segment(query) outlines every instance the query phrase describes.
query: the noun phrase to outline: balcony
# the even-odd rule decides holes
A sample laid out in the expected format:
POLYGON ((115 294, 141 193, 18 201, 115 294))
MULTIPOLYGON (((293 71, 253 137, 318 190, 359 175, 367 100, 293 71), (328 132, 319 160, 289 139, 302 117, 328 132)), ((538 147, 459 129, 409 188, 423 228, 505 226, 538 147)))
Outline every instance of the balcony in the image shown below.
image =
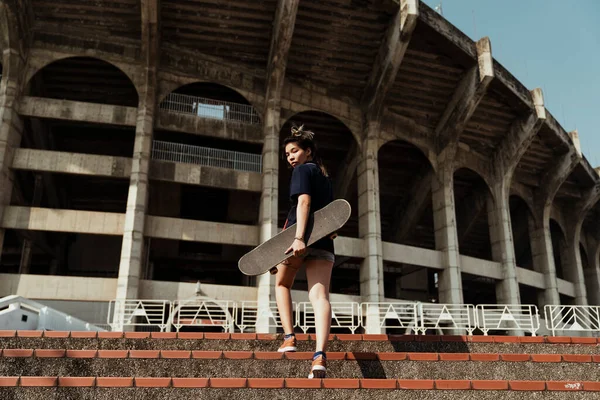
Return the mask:
POLYGON ((167 110, 171 112, 193 115, 200 118, 221 120, 250 125, 260 125, 260 120, 258 114, 252 105, 241 104, 175 93, 171 93, 160 103, 160 109, 167 110))
POLYGON ((239 171, 261 173, 262 169, 262 156, 259 154, 253 154, 197 146, 153 140, 152 159, 156 160, 194 164, 213 167, 231 169, 239 171))

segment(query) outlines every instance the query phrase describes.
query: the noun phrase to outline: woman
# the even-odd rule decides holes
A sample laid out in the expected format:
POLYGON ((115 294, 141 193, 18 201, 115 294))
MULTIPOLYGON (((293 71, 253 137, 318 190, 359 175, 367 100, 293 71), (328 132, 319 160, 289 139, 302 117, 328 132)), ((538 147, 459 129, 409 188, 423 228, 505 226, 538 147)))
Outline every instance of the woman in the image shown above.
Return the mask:
POLYGON ((278 352, 296 351, 296 339, 293 331, 291 290, 297 271, 304 265, 306 269, 309 297, 315 313, 316 335, 316 349, 308 378, 326 378, 326 349, 331 323, 331 306, 329 300, 329 288, 334 259, 334 251, 333 240, 329 237, 321 239, 307 248, 304 239, 307 222, 310 215, 333 201, 332 188, 327 172, 318 156, 313 133, 301 128, 292 127, 292 135, 284 140, 285 157, 293 169, 290 187, 290 198, 292 204, 285 227, 295 224, 295 239, 286 252, 293 252, 293 256, 277 267, 276 282, 276 299, 282 325, 285 333, 284 342, 278 352))

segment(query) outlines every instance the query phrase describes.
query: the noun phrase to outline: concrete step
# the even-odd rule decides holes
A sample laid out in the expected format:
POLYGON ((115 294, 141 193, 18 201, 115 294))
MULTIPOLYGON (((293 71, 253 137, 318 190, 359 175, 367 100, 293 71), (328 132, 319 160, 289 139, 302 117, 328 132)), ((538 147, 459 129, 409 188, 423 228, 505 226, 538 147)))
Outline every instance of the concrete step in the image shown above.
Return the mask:
MULTIPOLYGON (((307 376, 313 352, 286 353, 239 351, 133 350, 3 349, 0 359, 0 376, 135 376, 158 377, 215 377, 276 378, 281 377, 302 378, 307 376)), ((405 379, 451 379, 556 380, 597 380, 600 366, 600 355, 545 354, 449 353, 406 353, 396 352, 360 353, 328 352, 328 378, 405 379)))
POLYGON ((385 379, 381 380, 357 379, 330 379, 316 380, 283 378, 275 379, 248 379, 244 378, 202 379, 129 377, 100 378, 88 377, 77 378, 67 377, 34 377, 28 378, 9 377, 0 379, 0 399, 53 400, 73 399, 120 400, 157 398, 177 400, 198 399, 261 399, 266 397, 276 399, 309 399, 314 397, 332 399, 423 399, 471 399, 496 400, 500 395, 502 399, 588 399, 598 399, 600 384, 596 382, 528 381, 410 380, 385 379))
MULTIPOLYGON (((17 349, 106 349, 170 350, 243 351, 276 351, 281 343, 281 335, 257 334, 200 333, 196 332, 184 333, 168 332, 164 333, 134 332, 99 332, 0 331, 0 348, 17 349)), ((337 334, 331 336, 328 352, 422 352, 445 353, 508 353, 531 354, 600 354, 600 343, 597 338, 557 337, 478 336, 362 335, 337 334)), ((313 351, 315 344, 313 335, 298 335, 298 351, 313 351)))
POLYGON ((600 360, 600 344, 596 338, 490 336, 332 335, 328 353, 328 378, 321 380, 306 380, 315 343, 313 335, 298 335, 299 352, 282 354, 276 351, 282 340, 281 335, 209 333, 78 332, 0 331, 0 400, 93 399, 119 400, 156 398, 173 400, 242 398, 246 399, 263 398, 302 400, 313 398, 350 399, 494 399, 600 399, 598 372, 600 360))

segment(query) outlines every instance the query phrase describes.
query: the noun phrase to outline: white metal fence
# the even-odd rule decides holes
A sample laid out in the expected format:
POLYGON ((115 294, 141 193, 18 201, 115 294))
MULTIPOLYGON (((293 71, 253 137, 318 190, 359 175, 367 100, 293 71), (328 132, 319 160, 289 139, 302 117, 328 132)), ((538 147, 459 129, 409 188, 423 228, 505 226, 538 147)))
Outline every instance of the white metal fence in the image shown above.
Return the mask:
POLYGON ((534 337, 540 326, 538 308, 534 305, 487 304, 476 306, 477 314, 477 326, 486 336, 489 330, 518 331, 529 332, 534 337))
POLYGON ((417 311, 419 318, 419 329, 423 335, 428 330, 434 330, 438 332, 446 330, 458 331, 465 330, 470 336, 476 328, 476 319, 474 313, 474 306, 469 304, 447 304, 425 303, 418 303, 417 307, 417 311))
POLYGON ((167 320, 171 307, 171 302, 164 300, 114 300, 109 303, 109 307, 107 321, 113 331, 117 330, 121 330, 126 327, 157 327, 161 331, 165 331, 167 327, 167 320))
MULTIPOLYGON (((244 301, 238 305, 236 319, 236 325, 243 333, 246 329, 257 330, 257 326, 269 328, 278 328, 282 326, 279 316, 279 313, 276 302, 272 301, 265 305, 260 304, 255 301, 244 301)), ((292 303, 293 312, 295 312, 297 307, 296 302, 292 303)), ((296 321, 294 317, 292 321, 296 321)))
POLYGON ((401 329, 408 333, 411 331, 418 333, 420 329, 417 314, 417 304, 404 302, 384 303, 367 302, 361 304, 362 326, 369 330, 373 327, 386 329, 387 328, 401 329))
MULTIPOLYGON (((540 328, 540 316, 536 305, 486 304, 480 305, 458 304, 415 303, 399 302, 332 302, 332 328, 356 333, 362 331, 370 333, 376 328, 384 332, 388 329, 425 335, 429 331, 436 333, 464 331, 471 336, 478 328, 485 336, 489 333, 513 332, 517 334, 527 333, 535 336, 540 328)), ((272 301, 260 307, 258 302, 248 301, 239 302, 223 300, 198 299, 180 301, 154 300, 140 300, 110 301, 107 324, 113 330, 121 330, 126 327, 134 327, 139 330, 178 331, 183 328, 217 328, 227 332, 259 332, 282 327, 276 302, 272 301)), ((600 306, 573 306, 549 305, 544 307, 546 328, 553 335, 580 332, 591 332, 600 337, 600 306)), ((294 326, 305 332, 315 328, 314 310, 309 302, 293 303, 294 317, 294 326)))
POLYGON ((199 299, 173 301, 171 316, 169 321, 177 332, 184 326, 193 327, 217 327, 221 328, 226 332, 232 332, 234 329, 235 316, 237 303, 231 301, 209 300, 199 299))
POLYGON ((254 154, 211 148, 154 140, 152 151, 152 158, 158 160, 182 163, 187 163, 214 167, 231 169, 248 172, 256 172, 260 173, 262 170, 262 156, 259 154, 254 154))
MULTIPOLYGON (((360 315, 360 303, 331 302, 331 328, 344 328, 348 329, 353 333, 361 326, 360 315)), ((300 327, 305 333, 310 329, 315 329, 315 317, 312 305, 308 302, 302 302, 297 304, 296 321, 296 326, 300 327)))
POLYGON ((254 107, 248 105, 194 96, 176 93, 171 93, 160 103, 160 108, 168 111, 193 115, 201 118, 214 119, 254 125, 260 124, 260 119, 254 107))
POLYGON ((556 305, 545 305, 544 311, 547 329, 554 335, 557 333, 578 331, 581 332, 595 332, 600 333, 600 306, 578 306, 556 305))

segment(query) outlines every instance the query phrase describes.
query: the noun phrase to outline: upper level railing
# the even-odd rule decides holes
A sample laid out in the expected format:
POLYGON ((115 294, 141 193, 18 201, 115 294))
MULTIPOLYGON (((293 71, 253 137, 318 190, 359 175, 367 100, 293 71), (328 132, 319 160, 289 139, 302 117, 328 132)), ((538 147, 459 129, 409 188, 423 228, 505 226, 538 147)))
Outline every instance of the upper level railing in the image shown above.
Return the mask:
POLYGON ((160 141, 153 141, 152 158, 156 160, 195 164, 214 167, 225 168, 248 172, 256 172, 260 173, 262 170, 262 156, 258 154, 245 153, 197 146, 160 141))
POLYGON ((160 108, 168 111, 193 115, 202 118, 215 119, 253 125, 260 125, 260 119, 255 109, 250 105, 241 104, 176 93, 171 93, 160 103, 160 108))
MULTIPOLYGON (((462 332, 472 336, 477 329, 487 336, 490 331, 536 336, 540 327, 539 311, 535 305, 498 304, 491 305, 445 304, 397 301, 373 303, 332 302, 332 329, 345 329, 355 334, 359 329, 371 334, 374 327, 424 335, 430 332, 441 334, 445 331, 462 332)), ((113 328, 133 327, 145 329, 152 328, 163 331, 179 330, 183 327, 220 328, 227 332, 233 332, 236 326, 240 332, 260 332, 261 328, 281 328, 281 323, 276 303, 272 302, 260 305, 257 301, 238 301, 199 299, 188 301, 132 300, 111 302, 107 323, 113 328), (124 310, 121 316, 116 317, 110 313, 120 309, 124 310)), ((576 332, 600 337, 599 306, 557 306, 549 305, 545 307, 546 313, 545 326, 552 335, 572 334, 576 332)), ((314 312, 310 303, 293 303, 294 325, 306 332, 316 327, 314 312)))

